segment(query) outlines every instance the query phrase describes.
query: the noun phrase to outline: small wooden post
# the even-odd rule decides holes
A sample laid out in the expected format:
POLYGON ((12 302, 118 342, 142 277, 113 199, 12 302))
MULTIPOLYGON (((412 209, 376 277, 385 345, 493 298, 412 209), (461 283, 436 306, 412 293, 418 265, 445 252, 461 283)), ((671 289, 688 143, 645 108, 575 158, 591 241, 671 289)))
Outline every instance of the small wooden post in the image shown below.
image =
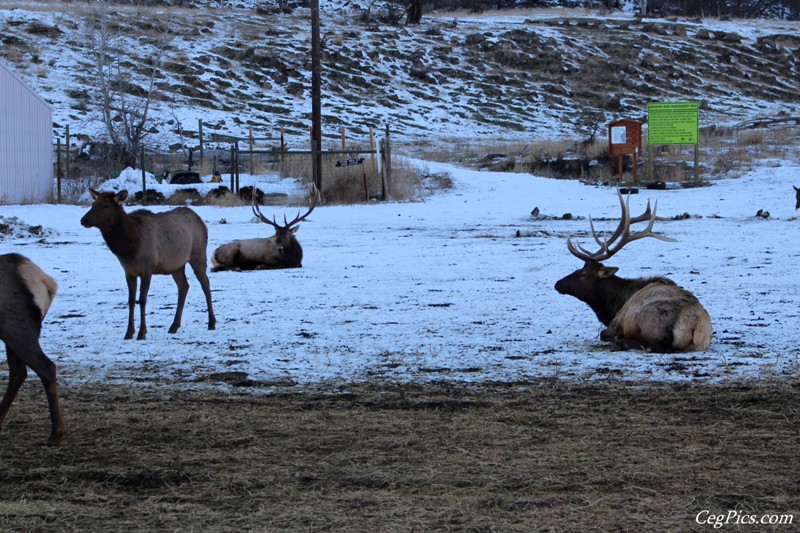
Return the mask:
POLYGON ((235 146, 235 171, 236 179, 235 188, 234 192, 238 195, 240 187, 240 182, 239 159, 239 152, 240 150, 238 144, 238 139, 235 146))
POLYGON ((231 192, 235 192, 235 145, 231 144, 230 165, 230 177, 231 181, 230 184, 230 188, 231 192))
POLYGON ((366 170, 366 165, 362 164, 361 166, 362 168, 363 180, 365 196, 365 202, 369 202, 369 192, 367 175, 366 170))
POLYGON ((346 146, 345 134, 345 130, 344 126, 341 126, 341 138, 342 154, 342 158, 345 158, 346 146))
POLYGON ((147 205, 146 190, 146 183, 145 160, 145 149, 142 145, 140 155, 140 162, 142 181, 142 205, 147 205))
POLYGON ((71 174, 70 167, 70 154, 71 148, 70 143, 71 145, 70 132, 70 126, 66 124, 66 144, 65 149, 66 149, 65 153, 66 169, 66 177, 69 178, 71 174))
POLYGON ((254 144, 253 129, 251 125, 249 128, 249 151, 250 149, 249 158, 249 172, 251 175, 254 174, 254 160, 253 156, 254 144))
POLYGON ((200 154, 199 155, 200 171, 203 172, 204 154, 204 144, 202 123, 202 119, 198 119, 198 124, 199 146, 199 150, 200 154))
POLYGON ((61 140, 59 137, 57 140, 56 156, 57 162, 56 170, 57 186, 57 203, 61 203, 62 196, 61 185, 61 175, 62 171, 61 164, 61 140))
POLYGON ((698 141, 694 146, 694 180, 697 181, 699 180, 699 138, 698 141))
POLYGON ((373 126, 370 126, 369 131, 369 148, 372 153, 371 155, 371 159, 375 175, 378 173, 378 165, 376 155, 374 139, 374 130, 373 126))
POLYGON ((382 190, 381 195, 385 201, 391 193, 392 173, 392 146, 391 139, 389 135, 389 127, 387 124, 386 129, 386 135, 383 140, 383 182, 381 185, 382 190))

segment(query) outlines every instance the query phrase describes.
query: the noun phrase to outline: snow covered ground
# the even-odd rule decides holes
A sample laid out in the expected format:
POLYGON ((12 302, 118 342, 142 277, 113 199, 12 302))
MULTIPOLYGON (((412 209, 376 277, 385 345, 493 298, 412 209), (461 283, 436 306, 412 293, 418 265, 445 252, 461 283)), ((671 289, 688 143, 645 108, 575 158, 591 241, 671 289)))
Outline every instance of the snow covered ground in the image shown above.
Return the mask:
MULTIPOLYGON (((41 344, 57 364, 62 382, 211 383, 225 376, 245 376, 259 391, 363 380, 407 381, 411 380, 514 381, 553 378, 568 380, 747 380, 799 375, 800 363, 797 331, 800 295, 797 271, 800 223, 794 208, 793 182, 799 184, 800 164, 776 160, 738 179, 723 180, 702 188, 642 192, 630 198, 633 215, 644 210, 647 198, 658 201, 658 216, 692 215, 690 219, 657 221, 656 229, 678 240, 674 244, 651 239, 634 242, 607 263, 619 267, 621 276, 666 275, 696 294, 712 316, 714 339, 706 352, 673 356, 614 350, 597 339, 602 326, 586 304, 555 292, 553 283, 582 264, 567 252, 566 238, 572 234, 589 247, 589 213, 601 230, 613 230, 620 213, 614 189, 517 174, 478 172, 443 164, 416 162, 434 172, 450 172, 455 187, 420 202, 318 207, 297 233, 305 252, 304 267, 296 270, 210 273, 218 327, 207 332, 203 295, 193 276, 181 331, 168 335, 177 295, 171 276, 158 276, 153 279, 148 304, 148 340, 122 340, 127 319, 126 290, 122 269, 96 229, 84 229, 78 222, 88 207, 61 205, 2 206, 0 215, 43 226, 41 234, 13 233, 0 240, 0 253, 19 252, 31 258, 58 280, 61 289, 45 322, 41 344), (754 217, 759 208, 771 212, 768 219, 754 217), (532 208, 539 207, 541 218, 531 217, 532 208)), ((210 228, 209 251, 232 239, 272 235, 271 227, 255 222, 248 207, 195 207, 210 228)), ((285 209, 290 218, 297 208, 285 209)), ((283 207, 273 210, 281 218, 283 207)))

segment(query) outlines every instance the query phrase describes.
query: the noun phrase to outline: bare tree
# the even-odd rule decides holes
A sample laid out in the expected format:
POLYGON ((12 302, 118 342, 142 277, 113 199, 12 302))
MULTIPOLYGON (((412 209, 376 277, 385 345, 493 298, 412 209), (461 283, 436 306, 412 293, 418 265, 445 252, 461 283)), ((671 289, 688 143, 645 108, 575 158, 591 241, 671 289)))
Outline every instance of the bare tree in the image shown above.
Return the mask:
MULTIPOLYGON (((101 7, 87 20, 87 34, 89 38, 94 77, 97 111, 104 125, 107 139, 111 146, 110 158, 124 166, 135 166, 146 138, 155 125, 150 115, 151 106, 157 95, 156 83, 163 64, 167 37, 162 38, 153 46, 137 53, 140 59, 138 63, 131 60, 131 55, 122 53, 128 48, 124 45, 124 34, 113 18, 101 7)), ((155 23, 164 26, 158 34, 168 36, 169 18, 157 19, 155 23)))

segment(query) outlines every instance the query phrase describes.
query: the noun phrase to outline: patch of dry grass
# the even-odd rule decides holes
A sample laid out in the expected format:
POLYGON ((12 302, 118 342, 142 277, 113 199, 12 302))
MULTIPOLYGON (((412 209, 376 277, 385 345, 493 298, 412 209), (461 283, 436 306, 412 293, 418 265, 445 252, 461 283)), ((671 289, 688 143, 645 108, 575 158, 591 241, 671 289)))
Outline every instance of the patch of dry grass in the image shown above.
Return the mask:
MULTIPOLYGON (((497 171, 528 172, 547 177, 607 181, 617 178, 617 157, 612 161, 608 155, 608 143, 602 134, 600 139, 588 144, 579 140, 561 139, 532 140, 526 143, 520 142, 457 140, 436 145, 418 147, 415 155, 427 160, 458 163, 497 171)), ((800 126, 789 122, 757 129, 711 128, 702 131, 699 148, 700 180, 722 177, 738 177, 758 165, 776 159, 789 160, 800 156, 800 149, 795 141, 800 130, 800 126)), ((638 179, 671 182, 686 182, 694 179, 694 145, 675 145, 655 146, 649 150, 645 131, 643 138, 643 151, 639 159, 638 179), (653 160, 653 175, 648 177, 647 160, 651 153, 653 160)), ((631 157, 627 156, 624 180, 632 179, 631 157)))
POLYGON ((330 391, 267 395, 101 386, 64 388, 63 399, 69 432, 61 448, 34 447, 47 431, 46 407, 39 388, 27 384, 0 434, 0 523, 4 529, 19 531, 129 531, 133 530, 274 531, 344 530, 361 531, 668 531, 696 530, 695 517, 702 509, 718 514, 735 508, 750 513, 796 513, 800 506, 800 470, 794 457, 800 443, 800 413, 797 384, 782 383, 729 386, 662 384, 584 386, 548 383, 472 386, 445 384, 389 386, 358 385, 334 387, 330 391))

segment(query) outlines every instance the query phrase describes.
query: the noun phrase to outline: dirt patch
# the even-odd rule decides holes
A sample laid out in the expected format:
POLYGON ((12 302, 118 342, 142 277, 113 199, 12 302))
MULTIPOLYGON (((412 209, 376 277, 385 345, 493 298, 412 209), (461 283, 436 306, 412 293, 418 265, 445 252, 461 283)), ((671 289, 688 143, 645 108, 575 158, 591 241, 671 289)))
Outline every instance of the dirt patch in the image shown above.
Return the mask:
POLYGON ((149 530, 252 531, 614 531, 713 530, 694 522, 700 510, 722 513, 735 509, 751 514, 799 512, 800 506, 800 469, 795 455, 800 446, 800 407, 797 384, 742 386, 677 385, 589 386, 538 384, 464 386, 445 383, 425 386, 348 386, 325 392, 265 396, 234 392, 95 387, 67 388, 62 393, 70 433, 58 449, 33 445, 47 434, 46 408, 40 388, 27 384, 0 434, 0 529, 18 531, 144 531, 149 530))

